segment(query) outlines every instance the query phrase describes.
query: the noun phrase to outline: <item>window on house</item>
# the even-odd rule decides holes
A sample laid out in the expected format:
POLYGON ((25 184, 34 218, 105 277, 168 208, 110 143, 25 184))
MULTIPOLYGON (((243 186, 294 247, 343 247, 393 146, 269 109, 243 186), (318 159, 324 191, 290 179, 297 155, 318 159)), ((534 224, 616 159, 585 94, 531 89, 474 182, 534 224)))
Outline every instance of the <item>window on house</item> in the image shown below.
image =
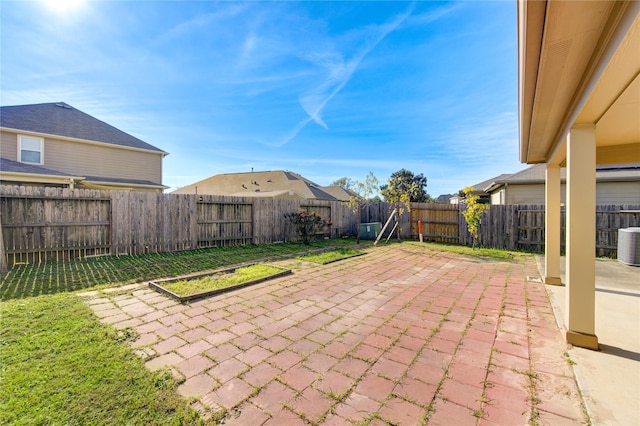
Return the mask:
POLYGON ((19 156, 18 161, 28 163, 43 164, 43 139, 37 137, 19 135, 19 141, 18 152, 19 156))

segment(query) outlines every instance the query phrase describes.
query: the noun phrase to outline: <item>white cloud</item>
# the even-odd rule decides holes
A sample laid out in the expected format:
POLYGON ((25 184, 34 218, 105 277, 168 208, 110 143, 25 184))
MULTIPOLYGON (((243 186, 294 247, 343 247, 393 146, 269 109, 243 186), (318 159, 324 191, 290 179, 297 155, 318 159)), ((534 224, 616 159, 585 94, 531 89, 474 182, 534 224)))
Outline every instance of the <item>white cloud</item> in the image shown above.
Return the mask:
POLYGON ((237 15, 245 11, 250 6, 245 3, 224 3, 226 7, 219 9, 214 12, 200 14, 173 27, 160 36, 158 42, 163 42, 191 35, 191 33, 207 28, 212 24, 217 21, 228 19, 237 15))

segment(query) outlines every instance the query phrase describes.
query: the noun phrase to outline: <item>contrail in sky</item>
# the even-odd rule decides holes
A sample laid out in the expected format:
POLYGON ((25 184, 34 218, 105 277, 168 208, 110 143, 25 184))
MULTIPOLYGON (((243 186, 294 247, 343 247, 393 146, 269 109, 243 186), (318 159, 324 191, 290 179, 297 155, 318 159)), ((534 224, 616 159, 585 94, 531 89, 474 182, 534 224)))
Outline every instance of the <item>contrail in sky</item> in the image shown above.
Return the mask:
POLYGON ((308 115, 308 117, 300 121, 282 140, 275 144, 277 146, 282 146, 293 140, 302 129, 312 121, 325 128, 328 127, 321 117, 321 113, 325 107, 333 98, 349 81, 363 59, 370 52, 389 34, 393 31, 412 13, 413 5, 404 13, 396 17, 391 22, 370 28, 377 30, 369 38, 363 48, 349 61, 345 64, 342 60, 330 66, 330 75, 321 85, 300 97, 300 104, 308 115))

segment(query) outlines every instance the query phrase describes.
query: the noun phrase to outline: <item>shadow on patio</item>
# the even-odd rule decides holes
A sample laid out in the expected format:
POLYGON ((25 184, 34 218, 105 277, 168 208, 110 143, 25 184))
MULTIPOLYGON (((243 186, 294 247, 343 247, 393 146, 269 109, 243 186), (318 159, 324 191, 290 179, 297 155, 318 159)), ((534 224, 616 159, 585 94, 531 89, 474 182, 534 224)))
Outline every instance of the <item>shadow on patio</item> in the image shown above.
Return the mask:
MULTIPOLYGON (((618 424, 623 425, 640 424, 640 268, 623 264, 615 260, 597 259, 596 264, 596 331, 600 344, 600 352, 572 346, 567 352, 575 363, 574 370, 590 416, 594 424, 618 424)), ((546 286, 560 327, 564 329, 566 311, 565 304, 566 286, 546 286)), ((565 257, 561 261, 561 281, 566 284, 565 269, 565 257)), ((538 265, 544 265, 544 256, 537 256, 538 265)))

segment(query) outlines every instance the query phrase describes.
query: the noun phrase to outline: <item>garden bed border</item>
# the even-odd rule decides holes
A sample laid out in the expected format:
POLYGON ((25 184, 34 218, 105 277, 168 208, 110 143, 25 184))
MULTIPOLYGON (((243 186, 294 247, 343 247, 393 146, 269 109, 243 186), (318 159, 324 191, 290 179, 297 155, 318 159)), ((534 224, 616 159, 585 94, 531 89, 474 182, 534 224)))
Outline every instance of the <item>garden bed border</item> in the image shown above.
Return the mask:
POLYGON ((368 254, 367 252, 363 252, 352 255, 338 259, 331 260, 323 263, 313 262, 313 261, 302 259, 306 256, 320 254, 327 252, 333 251, 336 249, 332 249, 330 250, 326 250, 316 253, 309 253, 305 255, 296 257, 296 259, 302 260, 303 261, 317 264, 321 265, 325 265, 357 257, 362 256, 368 254))
POLYGON ((287 269, 277 266, 267 265, 281 270, 281 272, 265 277, 237 284, 222 288, 181 296, 163 287, 161 283, 168 283, 183 280, 191 280, 210 275, 224 273, 231 273, 239 268, 257 265, 262 263, 258 262, 256 263, 239 265, 229 268, 205 271, 184 276, 167 278, 155 280, 149 282, 149 287, 158 292, 166 295, 183 303, 189 301, 214 296, 257 284, 273 279, 289 275, 293 273, 291 269, 287 269))

